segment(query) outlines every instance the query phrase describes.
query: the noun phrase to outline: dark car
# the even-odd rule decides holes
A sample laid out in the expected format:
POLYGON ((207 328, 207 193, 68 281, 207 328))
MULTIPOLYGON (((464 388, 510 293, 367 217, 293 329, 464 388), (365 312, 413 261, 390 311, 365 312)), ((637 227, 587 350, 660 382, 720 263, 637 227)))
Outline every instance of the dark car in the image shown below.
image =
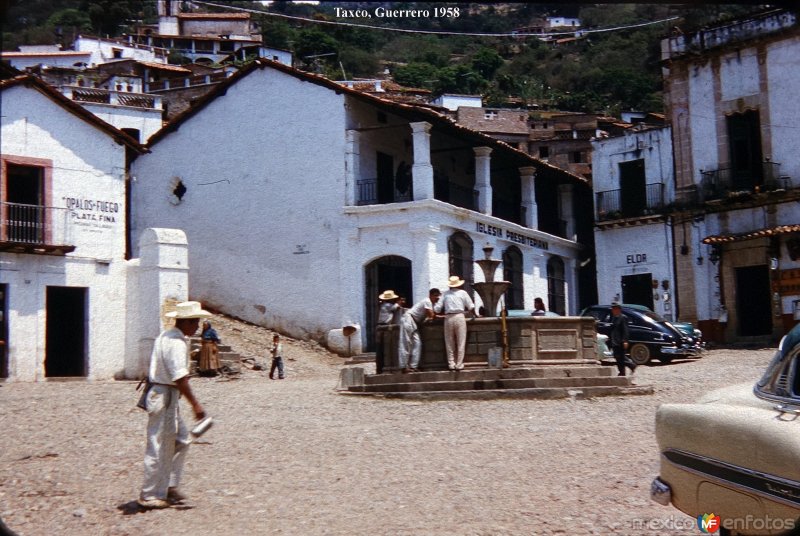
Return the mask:
MULTIPOLYGON (((669 363, 674 357, 700 357, 701 353, 700 349, 692 338, 688 337, 655 312, 622 305, 622 313, 628 318, 629 334, 629 351, 631 359, 639 366, 648 363, 652 357, 664 363, 669 363)), ((590 316, 596 319, 597 332, 610 336, 611 326, 611 305, 595 305, 584 309, 580 316, 590 316)))

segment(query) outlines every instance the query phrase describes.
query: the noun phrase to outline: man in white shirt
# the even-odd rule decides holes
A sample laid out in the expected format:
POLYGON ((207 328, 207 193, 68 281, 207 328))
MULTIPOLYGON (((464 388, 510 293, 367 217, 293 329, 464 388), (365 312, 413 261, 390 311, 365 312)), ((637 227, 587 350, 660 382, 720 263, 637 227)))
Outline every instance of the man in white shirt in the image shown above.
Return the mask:
POLYGON ((177 304, 176 310, 165 315, 175 319, 175 327, 163 331, 155 341, 150 360, 148 379, 151 385, 145 401, 148 414, 147 443, 144 461, 144 481, 138 502, 141 507, 147 509, 165 508, 184 499, 178 490, 186 454, 190 441, 188 431, 179 414, 179 399, 182 394, 191 405, 197 420, 203 419, 205 415, 203 408, 194 396, 189 384, 188 376, 189 344, 185 337, 193 335, 199 327, 200 319, 212 316, 209 312, 202 310, 200 302, 185 302, 177 304))
POLYGON ((426 319, 435 317, 434 307, 442 293, 438 289, 434 288, 429 291, 429 297, 422 300, 409 309, 404 313, 400 323, 399 343, 398 348, 399 365, 403 372, 418 372, 419 363, 421 355, 421 339, 419 333, 419 328, 426 319))
POLYGON ((468 293, 460 288, 466 282, 457 276, 451 276, 448 281, 449 290, 442 294, 441 300, 435 305, 434 312, 445 314, 444 329, 445 343, 449 370, 460 370, 464 368, 463 364, 466 346, 467 330, 465 314, 474 312, 475 306, 468 293))

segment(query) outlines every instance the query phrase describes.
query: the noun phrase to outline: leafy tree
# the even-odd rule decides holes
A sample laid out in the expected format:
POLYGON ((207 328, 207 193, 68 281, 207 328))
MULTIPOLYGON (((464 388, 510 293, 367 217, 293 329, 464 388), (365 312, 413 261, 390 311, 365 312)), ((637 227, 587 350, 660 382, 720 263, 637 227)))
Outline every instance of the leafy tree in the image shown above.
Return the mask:
POLYGON ((413 62, 403 66, 399 66, 395 68, 392 74, 395 81, 400 84, 405 86, 431 89, 437 80, 438 76, 436 67, 427 63, 417 62, 413 62))
POLYGON ((473 56, 471 61, 473 70, 480 74, 484 79, 491 79, 499 67, 503 65, 503 59, 495 49, 486 47, 484 46, 473 56))

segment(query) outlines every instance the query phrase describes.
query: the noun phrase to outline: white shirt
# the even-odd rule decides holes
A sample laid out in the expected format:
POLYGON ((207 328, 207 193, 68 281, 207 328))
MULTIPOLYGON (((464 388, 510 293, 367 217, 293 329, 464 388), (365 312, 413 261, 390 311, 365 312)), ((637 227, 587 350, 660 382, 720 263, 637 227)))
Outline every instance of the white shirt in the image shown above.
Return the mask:
POLYGON ((406 314, 409 314, 417 324, 421 324, 425 319, 427 317, 426 310, 430 310, 433 311, 433 304, 429 298, 425 298, 406 311, 406 314))
POLYGON ((183 333, 178 328, 174 327, 163 332, 156 338, 150 360, 149 375, 150 382, 162 384, 174 385, 176 380, 183 378, 189 374, 188 366, 189 354, 188 345, 183 333))
POLYGON ((393 324, 397 323, 397 317, 400 317, 396 313, 401 310, 401 306, 399 304, 390 302, 382 302, 380 307, 378 319, 378 324, 393 324))
POLYGON ((434 308, 437 313, 451 314, 458 313, 464 313, 474 309, 474 303, 467 292, 460 288, 458 289, 450 289, 444 292, 434 308))

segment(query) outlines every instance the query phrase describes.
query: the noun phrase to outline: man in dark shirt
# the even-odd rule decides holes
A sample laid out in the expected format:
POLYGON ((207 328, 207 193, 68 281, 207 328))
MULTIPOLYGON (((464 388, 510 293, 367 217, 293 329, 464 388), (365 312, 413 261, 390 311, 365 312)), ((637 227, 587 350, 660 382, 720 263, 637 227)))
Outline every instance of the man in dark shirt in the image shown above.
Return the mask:
POLYGON ((618 370, 618 376, 625 376, 625 367, 628 366, 633 372, 637 366, 632 361, 626 358, 626 351, 628 348, 628 342, 629 334, 627 318, 622 314, 621 305, 617 302, 611 303, 611 311, 612 317, 611 322, 612 326, 610 334, 610 340, 614 357, 616 361, 618 370))

